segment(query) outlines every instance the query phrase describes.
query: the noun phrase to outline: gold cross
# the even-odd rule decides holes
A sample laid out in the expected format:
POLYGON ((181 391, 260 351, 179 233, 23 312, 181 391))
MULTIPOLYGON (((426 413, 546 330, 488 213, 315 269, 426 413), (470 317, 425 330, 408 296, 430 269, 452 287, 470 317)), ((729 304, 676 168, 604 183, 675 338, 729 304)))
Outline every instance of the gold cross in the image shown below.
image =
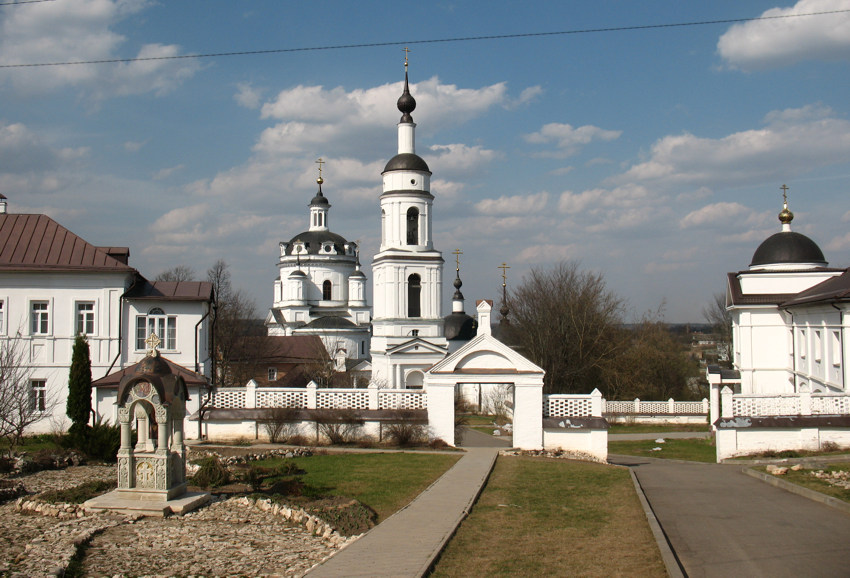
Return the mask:
POLYGON ((321 180, 322 176, 322 165, 327 162, 322 160, 321 156, 317 161, 315 161, 319 166, 319 177, 321 180))
POLYGON ((452 254, 456 256, 456 271, 459 272, 459 256, 463 254, 463 253, 459 248, 452 252, 452 254))
POLYGON ((498 268, 502 270, 503 283, 502 284, 503 288, 506 287, 506 270, 510 268, 504 261, 502 265, 497 267, 498 268))
POLYGON ((786 208, 787 208, 787 191, 789 188, 784 184, 779 188, 784 191, 783 192, 783 203, 786 208))
POLYGON ((157 348, 161 343, 160 339, 155 332, 151 332, 147 339, 145 341, 149 348, 149 355, 152 357, 156 357, 158 354, 157 348))
POLYGON ((410 51, 408 47, 404 47, 403 50, 405 53, 405 69, 407 72, 408 64, 408 55, 410 51))

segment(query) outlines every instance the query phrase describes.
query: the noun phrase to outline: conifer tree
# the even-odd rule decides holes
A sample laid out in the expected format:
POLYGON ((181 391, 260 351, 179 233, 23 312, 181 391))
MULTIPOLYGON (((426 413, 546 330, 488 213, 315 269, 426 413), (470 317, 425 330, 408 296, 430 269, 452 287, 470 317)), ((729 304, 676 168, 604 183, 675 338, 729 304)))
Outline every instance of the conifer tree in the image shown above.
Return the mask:
POLYGON ((92 385, 91 372, 91 365, 89 345, 84 336, 77 335, 74 343, 68 383, 69 387, 67 400, 66 413, 73 423, 71 430, 83 430, 88 423, 91 410, 91 389, 92 385))

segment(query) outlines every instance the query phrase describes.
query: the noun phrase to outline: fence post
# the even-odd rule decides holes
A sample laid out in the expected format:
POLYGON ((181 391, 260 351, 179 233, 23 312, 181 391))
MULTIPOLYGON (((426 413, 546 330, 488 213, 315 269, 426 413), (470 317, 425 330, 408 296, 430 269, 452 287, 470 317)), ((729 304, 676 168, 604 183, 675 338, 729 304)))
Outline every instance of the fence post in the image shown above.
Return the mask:
POLYGON ((732 405, 733 399, 733 393, 732 389, 725 385, 721 391, 721 418, 733 418, 733 409, 732 405))
POLYGON ((379 404, 378 385, 374 382, 370 382, 368 386, 368 406, 370 410, 379 410, 379 404))
POLYGON ((252 409, 256 408, 256 390, 257 384, 255 380, 251 379, 246 385, 245 390, 245 394, 244 409, 252 409))
POLYGON ((607 400, 604 398, 603 398, 601 404, 602 402, 602 411, 603 415, 609 413, 607 407, 607 400))
POLYGON ((316 409, 317 405, 317 387, 316 382, 312 381, 306 385, 307 399, 307 409, 316 409))
POLYGON ((709 403, 707 399, 703 397, 702 404, 702 409, 703 413, 708 414, 709 412, 709 403))
POLYGON ((674 404, 675 404, 674 400, 672 397, 668 399, 668 413, 672 416, 675 412, 675 408, 674 404))
POLYGON ((591 417, 602 417, 602 402, 603 400, 601 392, 597 389, 595 389, 590 393, 591 401, 591 417))
POLYGON ((634 403, 634 413, 639 415, 640 411, 640 400, 639 398, 635 398, 634 403))
POLYGON ((807 385, 802 385, 799 389, 799 401, 800 415, 804 415, 807 416, 812 414, 811 409, 811 388, 807 385))

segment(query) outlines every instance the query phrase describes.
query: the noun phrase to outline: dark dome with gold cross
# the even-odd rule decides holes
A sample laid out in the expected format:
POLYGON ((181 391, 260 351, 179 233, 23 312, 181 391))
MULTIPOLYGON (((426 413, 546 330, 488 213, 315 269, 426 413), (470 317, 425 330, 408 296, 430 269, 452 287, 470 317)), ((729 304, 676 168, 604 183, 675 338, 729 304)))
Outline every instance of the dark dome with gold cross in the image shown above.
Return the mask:
POLYGON ((749 269, 806 269, 829 266, 820 248, 812 239, 800 233, 791 231, 790 224, 794 217, 793 213, 787 208, 787 196, 783 208, 778 217, 782 227, 781 231, 772 235, 760 244, 753 255, 749 269))

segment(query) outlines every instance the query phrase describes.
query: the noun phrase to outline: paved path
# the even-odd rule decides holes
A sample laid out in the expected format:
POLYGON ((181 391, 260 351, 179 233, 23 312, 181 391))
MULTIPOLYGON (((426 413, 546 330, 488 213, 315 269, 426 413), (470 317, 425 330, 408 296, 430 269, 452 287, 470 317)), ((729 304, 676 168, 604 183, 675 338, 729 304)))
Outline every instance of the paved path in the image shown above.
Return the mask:
POLYGON ((708 464, 610 455, 608 461, 632 467, 649 502, 687 576, 695 577, 734 576, 760 577, 850 576, 850 516, 821 504, 771 486, 743 474, 741 465, 708 464))
POLYGON ((397 512, 328 560, 308 573, 309 577, 421 577, 426 573, 471 508, 488 477, 497 457, 499 447, 468 447, 463 457, 447 472, 405 508, 397 512))

